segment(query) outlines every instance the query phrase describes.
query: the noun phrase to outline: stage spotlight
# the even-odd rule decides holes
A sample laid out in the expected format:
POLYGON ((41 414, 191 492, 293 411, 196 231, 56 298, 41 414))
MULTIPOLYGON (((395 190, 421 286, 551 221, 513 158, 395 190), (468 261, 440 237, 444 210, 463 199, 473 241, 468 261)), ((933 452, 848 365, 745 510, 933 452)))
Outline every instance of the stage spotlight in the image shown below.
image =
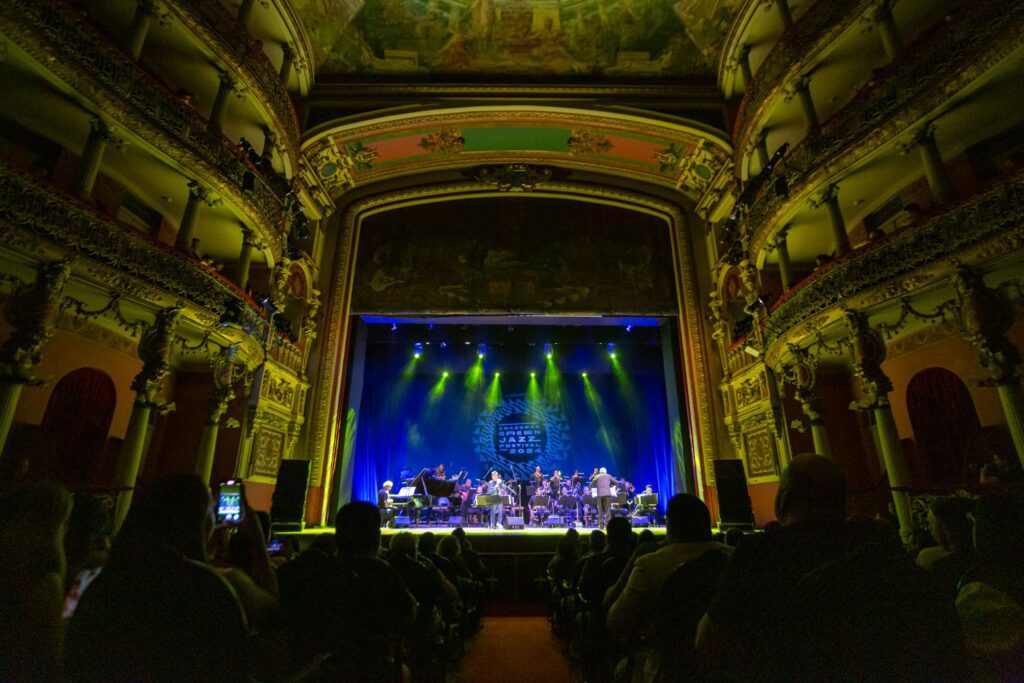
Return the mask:
POLYGON ((633 325, 632 324, 628 324, 625 329, 627 333, 628 332, 631 332, 633 327, 633 325))
POLYGON ((553 345, 547 342, 544 346, 544 352, 547 359, 553 359, 553 345))
POLYGON ((586 379, 588 377, 588 373, 585 371, 581 373, 582 378, 586 379))
POLYGON ((536 372, 532 371, 530 373, 530 377, 533 378, 537 377, 536 376, 536 372))
POLYGON ((421 357, 423 352, 423 342, 415 342, 413 345, 414 352, 413 356, 417 359, 421 357))
POLYGON ((499 378, 500 376, 500 372, 495 372, 494 375, 495 378, 499 378))
POLYGON ((447 343, 445 341, 441 341, 439 345, 441 349, 445 349, 447 347, 447 343))
POLYGON ((398 329, 397 324, 393 322, 391 325, 390 329, 392 332, 397 330, 398 329))
POLYGON ((486 354, 487 350, 487 346, 484 342, 477 345, 477 352, 478 358, 484 358, 486 354))
POLYGON ((449 372, 447 371, 443 371, 442 374, 442 378, 446 378, 449 376, 449 372))
POLYGON ((615 359, 616 357, 616 344, 611 342, 607 343, 607 351, 610 358, 615 359))

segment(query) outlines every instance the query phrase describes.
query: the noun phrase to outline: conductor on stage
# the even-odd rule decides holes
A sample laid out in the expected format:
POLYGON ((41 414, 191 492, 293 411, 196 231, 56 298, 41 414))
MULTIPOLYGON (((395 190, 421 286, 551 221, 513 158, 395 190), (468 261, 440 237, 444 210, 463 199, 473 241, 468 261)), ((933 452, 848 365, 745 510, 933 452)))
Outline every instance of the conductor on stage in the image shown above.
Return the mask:
POLYGON ((615 480, 607 473, 607 469, 602 467, 596 475, 591 479, 590 486, 596 488, 598 515, 598 525, 602 530, 606 527, 610 514, 612 499, 612 493, 611 488, 615 480))
MULTIPOLYGON (((486 484, 485 493, 490 496, 501 496, 505 494, 505 486, 500 473, 494 470, 491 475, 491 480, 486 484)), ((492 528, 502 528, 504 507, 501 502, 491 505, 489 516, 489 526, 492 528)))

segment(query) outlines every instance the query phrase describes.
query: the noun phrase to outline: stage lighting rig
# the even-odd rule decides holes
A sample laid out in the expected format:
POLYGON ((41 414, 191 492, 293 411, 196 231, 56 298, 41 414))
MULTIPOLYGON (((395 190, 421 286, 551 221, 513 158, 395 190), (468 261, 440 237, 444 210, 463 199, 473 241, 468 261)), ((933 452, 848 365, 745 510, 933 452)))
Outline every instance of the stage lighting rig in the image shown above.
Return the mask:
POLYGON ((479 359, 483 359, 486 355, 487 351, 487 347, 486 343, 480 343, 477 347, 477 355, 479 359))
POLYGON ((413 353, 414 358, 418 359, 422 356, 423 350, 423 342, 415 342, 413 345, 414 355, 413 353))
POLYGON ((549 343, 545 343, 543 349, 544 347, 544 353, 547 359, 553 359, 553 346, 549 343))
POLYGON ((611 359, 616 359, 616 344, 613 342, 609 342, 607 345, 607 350, 608 354, 611 359))

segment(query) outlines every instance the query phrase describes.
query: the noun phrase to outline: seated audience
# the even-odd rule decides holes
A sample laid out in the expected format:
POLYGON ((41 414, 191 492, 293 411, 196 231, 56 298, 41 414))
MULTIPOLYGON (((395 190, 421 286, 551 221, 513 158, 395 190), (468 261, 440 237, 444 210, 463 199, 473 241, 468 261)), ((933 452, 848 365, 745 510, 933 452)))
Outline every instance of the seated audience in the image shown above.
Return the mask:
POLYGON ((962 638, 949 604, 889 536, 879 534, 877 525, 846 523, 846 483, 834 461, 814 454, 795 457, 780 478, 774 509, 783 529, 746 539, 734 553, 699 629, 696 645, 707 676, 748 680, 957 680, 964 678, 962 638))
POLYGON ((969 516, 972 510, 971 501, 962 497, 953 496, 934 498, 929 508, 928 518, 930 535, 937 545, 923 549, 918 553, 916 561, 918 566, 928 571, 933 578, 951 597, 955 597, 961 578, 973 561, 972 523, 969 516))
POLYGON ((65 529, 72 506, 71 496, 60 485, 43 483, 21 485, 0 496, 0 545, 4 553, 0 568, 0 677, 4 680, 57 680, 61 679, 62 629, 62 608, 65 592, 65 565, 64 542, 65 529))
POLYGON ((687 494, 678 494, 669 501, 666 519, 666 541, 661 548, 637 558, 634 563, 625 587, 610 606, 607 616, 608 631, 624 645, 642 646, 646 651, 639 653, 635 669, 638 680, 655 681, 664 675, 670 663, 661 661, 650 647, 657 637, 655 615, 658 611, 664 584, 680 566, 713 551, 727 554, 732 551, 728 546, 712 541, 710 514, 704 503, 697 497, 687 494))
POLYGON ((632 535, 629 519, 617 517, 609 521, 606 530, 607 542, 602 552, 590 556, 584 564, 578 588, 581 595, 598 611, 603 612, 602 602, 605 592, 619 577, 633 551, 632 535))
POLYGON ((1024 681, 1024 492, 1018 484, 1012 490, 984 497, 979 501, 974 516, 974 543, 977 560, 964 577, 955 603, 963 627, 971 676, 977 681, 1024 681))
POLYGON ((230 584, 206 562, 206 545, 214 522, 209 490, 200 478, 191 474, 162 478, 137 497, 113 545, 107 565, 83 595, 69 626, 65 662, 69 679, 89 681, 126 680, 242 680, 249 675, 248 629, 242 608, 230 584))

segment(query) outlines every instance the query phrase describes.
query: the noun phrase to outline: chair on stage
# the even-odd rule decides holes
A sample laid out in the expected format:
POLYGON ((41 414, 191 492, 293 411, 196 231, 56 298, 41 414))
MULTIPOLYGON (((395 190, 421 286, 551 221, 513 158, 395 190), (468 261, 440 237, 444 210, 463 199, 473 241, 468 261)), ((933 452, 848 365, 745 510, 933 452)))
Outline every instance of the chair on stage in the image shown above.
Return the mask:
POLYGON ((431 517, 432 521, 436 524, 441 524, 446 523, 450 515, 450 501, 448 497, 441 496, 434 499, 434 502, 430 509, 431 517))
POLYGON ((550 496, 544 495, 531 497, 529 506, 530 512, 530 522, 531 526, 540 527, 550 514, 550 496))

